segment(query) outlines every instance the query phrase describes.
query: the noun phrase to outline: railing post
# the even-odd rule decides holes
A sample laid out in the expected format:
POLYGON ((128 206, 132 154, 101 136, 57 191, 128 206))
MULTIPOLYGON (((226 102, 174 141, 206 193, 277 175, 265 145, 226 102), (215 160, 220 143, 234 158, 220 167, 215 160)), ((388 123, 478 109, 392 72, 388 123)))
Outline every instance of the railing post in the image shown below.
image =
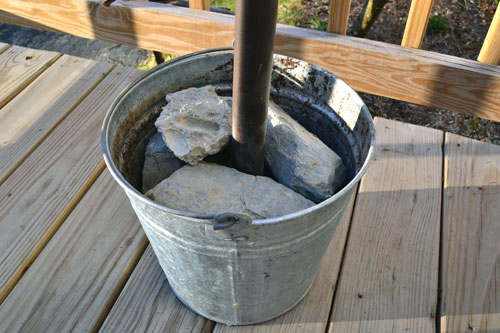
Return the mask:
POLYGON ((189 0, 189 8, 203 10, 210 10, 210 1, 208 0, 189 0))
POLYGON ((345 35, 347 30, 348 21, 349 15, 350 10, 351 0, 331 0, 330 3, 329 9, 328 26, 327 31, 333 33, 341 34, 345 35))
POLYGON ((490 64, 500 65, 500 6, 498 6, 495 14, 489 29, 478 57, 478 61, 490 64))
POLYGON ((433 0, 412 0, 412 1, 401 45, 406 47, 419 48, 421 47, 426 30, 429 19, 431 9, 433 4, 433 0))

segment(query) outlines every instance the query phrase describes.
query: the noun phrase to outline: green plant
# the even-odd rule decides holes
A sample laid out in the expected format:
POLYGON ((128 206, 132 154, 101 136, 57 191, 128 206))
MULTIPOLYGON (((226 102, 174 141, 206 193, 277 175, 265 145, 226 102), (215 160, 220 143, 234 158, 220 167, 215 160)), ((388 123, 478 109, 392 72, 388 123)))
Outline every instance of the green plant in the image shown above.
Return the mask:
POLYGON ((328 22, 324 21, 321 21, 318 16, 318 12, 316 10, 313 17, 314 18, 309 19, 308 22, 311 29, 319 30, 322 31, 326 31, 328 26, 328 22))
POLYGON ((295 26, 298 26, 303 17, 301 2, 300 0, 280 0, 279 2, 277 22, 283 24, 295 26))
MULTIPOLYGON (((294 26, 298 26, 303 18, 302 6, 301 5, 301 0, 279 0, 278 15, 277 22, 280 23, 294 26)), ((236 9, 235 0, 210 0, 211 7, 212 6, 224 8, 227 8, 234 12, 236 9)))
MULTIPOLYGON (((155 57, 152 52, 150 52, 147 59, 143 61, 138 65, 137 64, 136 69, 143 71, 147 71, 157 66, 157 61, 156 63, 155 57)), ((161 52, 165 60, 166 61, 170 60, 176 57, 175 55, 169 53, 165 53, 161 52)))
POLYGON ((447 26, 446 22, 442 16, 437 15, 432 17, 429 20, 428 29, 429 27, 430 32, 435 33, 439 33, 448 29, 448 24, 447 26))
POLYGON ((475 132, 479 129, 480 125, 479 119, 475 118, 477 119, 473 119, 470 123, 469 126, 471 131, 474 132, 475 132))
POLYGON ((235 0, 210 0, 210 5, 213 6, 217 7, 226 8, 234 12, 235 10, 235 0))

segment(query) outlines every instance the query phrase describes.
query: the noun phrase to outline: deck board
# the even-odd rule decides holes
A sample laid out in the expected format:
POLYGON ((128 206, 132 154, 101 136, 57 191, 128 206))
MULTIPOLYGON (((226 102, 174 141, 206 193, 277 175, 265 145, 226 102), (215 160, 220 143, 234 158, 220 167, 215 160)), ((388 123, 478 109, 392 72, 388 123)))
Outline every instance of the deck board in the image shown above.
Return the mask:
POLYGON ((361 182, 354 211, 344 262, 333 306, 330 331, 342 332, 355 331, 364 332, 413 331, 431 332, 435 330, 435 315, 437 299, 442 163, 442 149, 443 133, 440 131, 378 118, 376 122, 376 133, 377 141, 375 158, 361 182))
POLYGON ((443 332, 462 332, 467 331, 500 332, 500 181, 500 146, 481 142, 447 133, 445 148, 445 177, 443 201, 443 236, 442 247, 443 259, 441 328, 443 332))
POLYGON ((149 245, 122 292, 114 305, 99 332, 211 332, 214 323, 194 313, 181 303, 173 293, 153 251, 149 245))
POLYGON ((95 180, 104 168, 100 145, 100 132, 105 113, 114 98, 128 84, 140 74, 136 69, 117 67, 71 112, 5 181, 0 187, 0 260, 0 302, 2 302, 28 267, 95 180))
POLYGON ((12 46, 4 52, 0 54, 0 83, 0 108, 6 104, 61 56, 59 53, 55 52, 36 50, 16 46, 12 46))
POLYGON ((118 294, 147 245, 147 239, 129 203, 125 194, 106 169, 90 189, 24 275, 0 307, 0 332, 77 332, 94 331, 101 323, 118 294))
POLYGON ((8 176, 60 121, 97 85, 113 67, 109 64, 64 55, 6 105, 0 110, 0 185, 8 176))

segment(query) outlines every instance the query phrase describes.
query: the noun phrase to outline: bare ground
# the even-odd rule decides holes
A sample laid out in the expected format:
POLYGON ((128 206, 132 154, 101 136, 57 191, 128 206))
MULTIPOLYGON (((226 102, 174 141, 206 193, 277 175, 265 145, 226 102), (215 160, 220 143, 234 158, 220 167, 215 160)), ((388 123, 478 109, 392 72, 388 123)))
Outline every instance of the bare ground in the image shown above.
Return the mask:
MULTIPOLYGON (((423 44, 422 49, 469 59, 477 59, 483 41, 497 6, 493 0, 435 0, 431 13, 432 20, 444 22, 446 26, 443 30, 428 28, 423 44)), ((361 94, 373 115, 439 129, 484 141, 500 144, 500 123, 457 113, 413 104, 368 94, 361 94)), ((368 34, 367 38, 400 45, 411 2, 410 0, 390 0, 368 34)), ((313 1, 302 0, 304 16, 299 25, 309 27, 314 18, 327 22, 329 0, 313 1)), ((353 35, 352 26, 361 11, 365 0, 352 0, 348 31, 348 35, 353 35)))

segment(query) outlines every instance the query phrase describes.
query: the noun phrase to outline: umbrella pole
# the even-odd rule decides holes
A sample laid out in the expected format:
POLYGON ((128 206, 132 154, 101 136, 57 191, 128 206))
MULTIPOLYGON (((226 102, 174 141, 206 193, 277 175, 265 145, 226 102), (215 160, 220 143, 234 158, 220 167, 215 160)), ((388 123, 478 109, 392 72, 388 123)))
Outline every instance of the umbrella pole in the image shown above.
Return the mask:
POLYGON ((270 84, 277 14, 278 0, 237 0, 236 7, 235 42, 233 86, 232 125, 232 146, 233 166, 237 169, 248 174, 259 175, 263 174, 265 141, 268 102, 270 90, 270 84))

